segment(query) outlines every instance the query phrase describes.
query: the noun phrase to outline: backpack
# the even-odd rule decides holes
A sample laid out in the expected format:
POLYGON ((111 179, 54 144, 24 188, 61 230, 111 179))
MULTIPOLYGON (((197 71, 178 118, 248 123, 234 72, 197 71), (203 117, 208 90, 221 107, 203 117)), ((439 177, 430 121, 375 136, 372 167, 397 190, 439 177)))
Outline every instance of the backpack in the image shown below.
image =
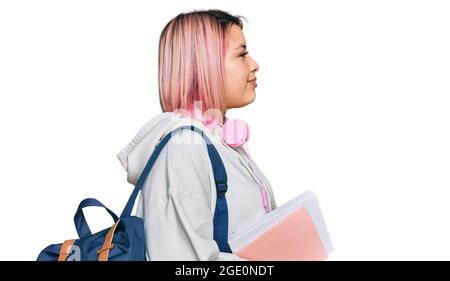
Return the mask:
POLYGON ((49 245, 41 251, 37 259, 39 261, 142 261, 146 260, 145 249, 145 237, 144 226, 142 218, 131 215, 136 199, 161 151, 175 133, 185 130, 191 130, 201 135, 206 142, 209 158, 212 165, 217 194, 213 223, 213 238, 216 242, 221 252, 233 253, 228 243, 228 209, 225 195, 227 190, 227 174, 220 156, 209 138, 197 127, 188 125, 177 128, 168 133, 156 146, 141 174, 129 199, 120 217, 97 200, 93 198, 88 198, 81 201, 75 214, 74 219, 75 225, 79 238, 67 240, 62 243, 49 245), (91 206, 102 207, 110 214, 114 221, 114 225, 92 235, 83 213, 83 208, 91 206))

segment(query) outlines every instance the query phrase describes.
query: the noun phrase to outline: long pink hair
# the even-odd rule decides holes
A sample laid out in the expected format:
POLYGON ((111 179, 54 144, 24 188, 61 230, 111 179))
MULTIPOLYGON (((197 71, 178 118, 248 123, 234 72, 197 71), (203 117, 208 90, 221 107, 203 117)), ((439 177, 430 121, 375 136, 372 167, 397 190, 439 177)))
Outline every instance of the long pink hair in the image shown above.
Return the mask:
POLYGON ((202 112, 212 109, 224 112, 226 108, 223 97, 224 89, 224 62, 229 30, 234 23, 243 29, 241 16, 234 16, 219 10, 207 10, 180 14, 171 20, 162 30, 159 43, 159 59, 158 63, 159 81, 159 94, 161 107, 164 112, 191 108, 195 101, 200 101, 202 106, 202 112))

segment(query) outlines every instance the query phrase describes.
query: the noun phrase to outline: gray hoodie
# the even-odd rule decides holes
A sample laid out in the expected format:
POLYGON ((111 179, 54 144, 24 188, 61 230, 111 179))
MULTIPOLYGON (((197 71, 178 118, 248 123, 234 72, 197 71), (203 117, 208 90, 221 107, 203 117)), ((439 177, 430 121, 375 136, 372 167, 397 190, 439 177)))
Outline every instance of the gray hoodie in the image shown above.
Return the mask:
MULTIPOLYGON (((245 260, 234 254, 221 252, 213 238, 213 219, 216 201, 216 191, 211 164, 208 155, 205 140, 198 134, 189 130, 175 134, 162 150, 141 191, 136 209, 136 215, 143 218, 146 236, 146 251, 147 259, 156 260, 245 260)), ((211 130, 195 119, 172 112, 164 112, 149 120, 133 139, 117 156, 127 173, 128 182, 135 185, 143 169, 159 140, 171 130, 184 125, 193 125, 203 130, 214 145, 221 157, 228 175, 228 190, 226 194, 229 218, 229 235, 240 228, 255 222, 268 211, 264 209, 261 192, 265 190, 269 200, 270 210, 276 208, 273 192, 269 182, 253 161, 245 147, 233 148, 223 142, 221 136, 221 124, 211 130)))

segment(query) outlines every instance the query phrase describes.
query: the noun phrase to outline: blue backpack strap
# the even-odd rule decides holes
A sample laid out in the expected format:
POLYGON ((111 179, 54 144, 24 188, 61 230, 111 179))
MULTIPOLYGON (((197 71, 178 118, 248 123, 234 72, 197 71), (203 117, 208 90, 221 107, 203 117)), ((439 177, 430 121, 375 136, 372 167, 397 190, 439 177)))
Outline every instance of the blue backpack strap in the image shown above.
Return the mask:
POLYGON ((105 206, 99 201, 97 199, 91 198, 87 198, 83 200, 82 200, 79 205, 75 215, 74 218, 75 226, 80 239, 81 238, 87 237, 91 235, 91 232, 87 223, 82 209, 86 207, 95 206, 99 207, 103 207, 111 216, 113 218, 114 222, 118 222, 118 218, 116 214, 105 206))
POLYGON ((220 156, 213 144, 203 131, 196 127, 187 125, 173 130, 166 135, 159 143, 150 157, 140 176, 130 197, 120 217, 122 219, 130 216, 139 192, 144 184, 156 160, 164 147, 175 133, 187 129, 200 134, 206 142, 209 156, 213 170, 217 193, 216 206, 214 216, 214 240, 216 241, 221 252, 233 253, 228 243, 228 209, 225 194, 227 190, 227 176, 226 171, 220 156))

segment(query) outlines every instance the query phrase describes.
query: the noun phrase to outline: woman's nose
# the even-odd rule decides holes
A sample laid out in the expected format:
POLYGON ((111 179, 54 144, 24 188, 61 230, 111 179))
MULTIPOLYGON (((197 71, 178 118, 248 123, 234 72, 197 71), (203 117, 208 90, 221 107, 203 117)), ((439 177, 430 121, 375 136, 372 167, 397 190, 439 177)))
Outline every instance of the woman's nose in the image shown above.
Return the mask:
POLYGON ((251 68, 250 68, 252 72, 257 72, 259 70, 259 66, 257 62, 255 60, 251 59, 251 68))

